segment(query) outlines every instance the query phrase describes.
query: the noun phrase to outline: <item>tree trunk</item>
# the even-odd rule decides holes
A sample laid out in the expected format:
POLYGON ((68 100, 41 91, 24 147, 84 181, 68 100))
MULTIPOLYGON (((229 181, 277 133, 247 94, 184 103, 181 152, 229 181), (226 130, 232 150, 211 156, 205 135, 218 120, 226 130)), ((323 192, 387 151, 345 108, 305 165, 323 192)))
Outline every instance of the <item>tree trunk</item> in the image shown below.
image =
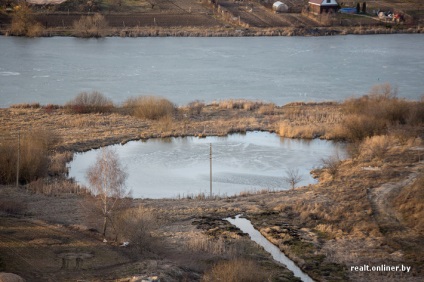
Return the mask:
POLYGON ((104 216, 103 231, 103 236, 106 237, 107 222, 107 216, 104 216))

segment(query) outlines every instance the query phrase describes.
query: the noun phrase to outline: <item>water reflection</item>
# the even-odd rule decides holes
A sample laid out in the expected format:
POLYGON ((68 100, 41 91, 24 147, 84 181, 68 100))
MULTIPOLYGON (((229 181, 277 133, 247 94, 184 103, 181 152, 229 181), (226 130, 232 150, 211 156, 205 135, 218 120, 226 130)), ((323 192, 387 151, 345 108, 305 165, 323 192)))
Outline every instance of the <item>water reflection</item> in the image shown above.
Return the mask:
POLYGON ((292 271, 296 277, 300 278, 303 282, 313 282, 312 278, 305 273, 291 260, 281 252, 279 248, 270 242, 257 230, 253 226, 250 221, 244 218, 240 218, 240 215, 238 215, 234 218, 224 218, 229 222, 237 227, 243 232, 248 234, 252 240, 261 246, 269 253, 270 253, 274 260, 279 262, 285 265, 288 269, 292 271))
MULTIPOLYGON (((320 165, 321 159, 332 155, 337 151, 344 151, 343 145, 323 140, 298 140, 281 138, 277 135, 264 132, 249 132, 245 135, 235 134, 225 137, 215 137, 199 138, 193 137, 158 139, 151 139, 143 141, 133 141, 123 145, 113 145, 117 152, 129 175, 127 184, 133 191, 134 197, 151 198, 174 197, 202 193, 209 193, 209 149, 211 143, 213 148, 213 190, 214 194, 234 195, 244 191, 250 191, 262 189, 288 189, 288 185, 282 179, 287 168, 297 168, 303 177, 303 181, 298 185, 306 185, 315 181, 309 174, 311 169, 320 165)), ((85 171, 95 161, 97 150, 76 154, 70 165, 70 177, 74 177, 79 182, 86 184, 85 171)))

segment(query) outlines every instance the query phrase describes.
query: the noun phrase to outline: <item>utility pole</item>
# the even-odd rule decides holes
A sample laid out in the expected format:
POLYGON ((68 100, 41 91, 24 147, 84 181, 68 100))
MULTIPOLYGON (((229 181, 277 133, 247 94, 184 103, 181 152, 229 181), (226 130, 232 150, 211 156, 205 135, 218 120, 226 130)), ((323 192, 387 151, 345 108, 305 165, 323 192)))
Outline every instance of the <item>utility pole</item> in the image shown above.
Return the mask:
POLYGON ((212 200, 212 143, 210 143, 210 197, 212 200))
POLYGON ((18 132, 18 146, 17 159, 16 176, 16 187, 19 187, 19 177, 20 161, 20 129, 18 132))

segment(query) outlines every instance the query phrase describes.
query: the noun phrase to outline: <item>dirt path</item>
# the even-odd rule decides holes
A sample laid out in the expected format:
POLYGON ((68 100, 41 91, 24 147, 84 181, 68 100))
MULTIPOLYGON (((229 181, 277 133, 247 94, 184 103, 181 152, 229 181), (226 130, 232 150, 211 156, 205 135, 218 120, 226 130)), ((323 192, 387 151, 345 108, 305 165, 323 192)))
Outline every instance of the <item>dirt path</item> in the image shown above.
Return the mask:
POLYGON ((418 176, 417 170, 423 165, 418 165, 420 166, 415 167, 413 171, 407 178, 401 181, 397 182, 392 182, 386 183, 376 188, 372 189, 368 189, 368 197, 371 203, 373 211, 374 217, 379 227, 381 232, 384 234, 392 230, 396 230, 400 231, 405 229, 406 227, 401 217, 393 208, 392 199, 405 187, 412 184, 418 176))

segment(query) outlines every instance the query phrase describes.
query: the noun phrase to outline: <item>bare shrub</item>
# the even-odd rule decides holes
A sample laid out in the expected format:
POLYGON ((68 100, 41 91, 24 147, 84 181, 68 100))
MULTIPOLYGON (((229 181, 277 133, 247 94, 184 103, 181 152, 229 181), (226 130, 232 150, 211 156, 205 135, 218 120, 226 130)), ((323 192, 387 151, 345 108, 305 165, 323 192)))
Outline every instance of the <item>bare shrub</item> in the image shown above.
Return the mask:
POLYGON ((38 103, 22 103, 20 104, 14 104, 10 106, 10 108, 23 109, 33 109, 40 108, 41 105, 38 103))
POLYGON ((160 98, 152 96, 140 96, 142 97, 128 99, 124 104, 124 107, 128 108, 131 114, 137 117, 147 119, 154 120, 158 120, 166 116, 172 116, 175 111, 175 105, 168 100, 164 98, 160 98))
POLYGON ((228 248, 226 247, 224 239, 220 237, 221 238, 215 239, 211 238, 203 234, 195 234, 193 239, 191 239, 187 242, 187 246, 190 251, 203 252, 205 252, 216 255, 220 255, 228 253, 228 248))
POLYGON ((267 104, 266 104, 259 107, 258 112, 259 114, 264 115, 270 115, 274 114, 275 106, 275 104, 271 103, 267 104))
POLYGON ((219 101, 218 106, 223 109, 240 109, 249 110, 249 111, 258 109, 263 103, 259 101, 251 101, 243 99, 229 99, 227 100, 223 100, 219 101))
POLYGON ((21 4, 15 7, 15 10, 12 16, 12 20, 10 34, 18 36, 26 36, 33 37, 40 36, 44 32, 44 28, 40 24, 35 21, 34 15, 30 7, 24 3, 21 4))
POLYGON ((360 140, 375 135, 385 134, 389 126, 400 124, 406 124, 407 122, 416 123, 416 121, 422 119, 422 114, 419 113, 420 109, 420 103, 409 102, 402 99, 397 98, 397 89, 395 89, 389 84, 375 85, 370 91, 369 95, 354 99, 349 99, 343 103, 343 110, 346 115, 342 124, 345 130, 343 137, 350 140, 360 140))
POLYGON ((191 116, 195 116, 200 114, 205 105, 205 103, 201 101, 197 100, 196 101, 190 102, 188 105, 189 113, 191 116))
POLYGON ((380 119, 376 119, 371 116, 363 115, 347 115, 343 121, 342 130, 338 133, 341 134, 340 138, 349 140, 350 141, 355 141, 362 140, 367 137, 373 136, 374 135, 378 135, 386 133, 387 129, 386 123, 380 119))
POLYGON ((423 95, 422 101, 416 102, 409 106, 409 114, 407 120, 407 124, 414 126, 420 125, 424 123, 424 97, 423 95))
POLYGON ((250 260, 242 259, 235 259, 233 260, 220 262, 213 266, 211 270, 207 271, 203 276, 201 281, 206 282, 212 281, 241 282, 239 281, 247 282, 268 281, 271 277, 270 272, 261 271, 261 267, 255 262, 250 260))
POLYGON ((339 170, 341 162, 340 158, 338 154, 334 154, 336 155, 330 156, 331 157, 321 159, 321 164, 322 162, 323 167, 333 178, 333 180, 336 176, 339 170))
POLYGON ((152 235, 153 231, 158 228, 160 224, 156 215, 152 210, 139 206, 140 207, 125 210, 116 215, 114 222, 115 222, 115 231, 117 234, 118 241, 123 242, 129 242, 129 247, 134 255, 137 257, 145 251, 152 251, 157 248, 159 244, 152 235))
POLYGON ((283 178, 284 182, 285 182, 290 185, 291 189, 294 189, 297 184, 303 180, 302 174, 301 176, 297 168, 288 168, 285 172, 286 175, 283 178))
POLYGON ((65 107, 74 113, 80 114, 87 113, 103 113, 110 112, 113 108, 113 102, 109 98, 105 97, 101 92, 94 91, 90 93, 86 92, 79 93, 75 98, 70 101, 66 103, 65 107))
POLYGON ((51 157, 51 159, 49 167, 49 174, 52 176, 68 175, 68 169, 66 165, 68 162, 72 160, 72 155, 74 155, 70 152, 65 152, 63 153, 57 153, 51 157))
POLYGON ((258 109, 262 104, 263 106, 263 103, 259 101, 245 101, 243 104, 243 109, 245 110, 252 111, 258 109))
POLYGON ((19 151, 19 181, 21 184, 25 184, 47 175, 49 166, 49 149, 53 147, 58 140, 55 135, 48 131, 40 129, 26 133, 22 133, 20 137, 14 136, 0 143, 0 183, 7 184, 14 183, 16 179, 18 156, 19 151))
POLYGON ((377 135, 379 136, 374 136, 366 138, 361 144, 360 147, 360 153, 361 157, 366 159, 371 160, 375 158, 382 160, 383 160, 389 149, 393 141, 389 136, 385 135, 377 135))
POLYGON ((234 109, 241 108, 243 104, 236 100, 231 100, 231 99, 229 100, 225 100, 219 101, 219 107, 223 109, 234 109))
POLYGON ((103 15, 97 13, 92 16, 83 16, 78 20, 73 23, 73 29, 74 27, 73 35, 77 37, 102 37, 106 36, 108 31, 109 27, 108 23, 103 15))

